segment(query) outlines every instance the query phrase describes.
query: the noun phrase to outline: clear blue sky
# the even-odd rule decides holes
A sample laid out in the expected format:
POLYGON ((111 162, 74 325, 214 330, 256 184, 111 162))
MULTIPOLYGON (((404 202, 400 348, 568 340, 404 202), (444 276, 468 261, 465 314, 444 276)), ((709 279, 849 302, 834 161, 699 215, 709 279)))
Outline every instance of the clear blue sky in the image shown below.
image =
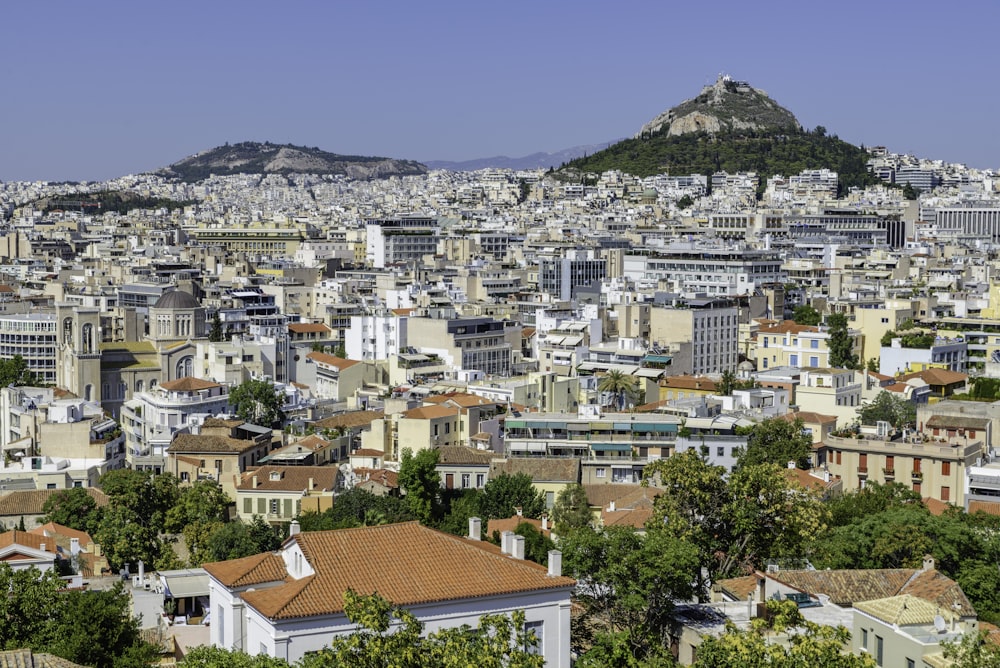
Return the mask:
POLYGON ((460 159, 550 151, 628 136, 659 112, 695 94, 721 71, 749 81, 792 111, 806 127, 823 126, 847 140, 982 167, 1000 167, 996 41, 1000 4, 994 0, 963 2, 682 2, 378 1, 269 2, 210 0, 74 2, 9 2, 4 5, 0 58, 0 180, 102 179, 159 168, 198 151, 229 142, 256 140, 317 146, 327 151, 417 159, 460 159))

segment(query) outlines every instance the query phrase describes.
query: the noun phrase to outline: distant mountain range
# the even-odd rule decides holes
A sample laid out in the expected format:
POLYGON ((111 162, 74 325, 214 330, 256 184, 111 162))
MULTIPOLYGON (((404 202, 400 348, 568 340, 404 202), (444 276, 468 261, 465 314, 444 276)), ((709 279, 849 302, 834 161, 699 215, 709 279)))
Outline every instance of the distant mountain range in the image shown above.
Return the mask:
POLYGON ((550 153, 540 152, 521 157, 498 156, 460 161, 431 160, 423 162, 429 169, 441 169, 455 171, 473 171, 492 168, 497 169, 526 170, 558 168, 564 163, 604 149, 620 140, 615 140, 608 142, 578 146, 550 153))
POLYGON ((344 175, 356 179, 367 179, 426 174, 428 170, 426 166, 415 161, 378 157, 343 155, 328 152, 312 147, 273 144, 269 142, 243 142, 235 144, 228 144, 198 153, 157 171, 156 174, 189 182, 199 181, 211 175, 227 175, 243 173, 266 174, 281 174, 300 173, 344 175))

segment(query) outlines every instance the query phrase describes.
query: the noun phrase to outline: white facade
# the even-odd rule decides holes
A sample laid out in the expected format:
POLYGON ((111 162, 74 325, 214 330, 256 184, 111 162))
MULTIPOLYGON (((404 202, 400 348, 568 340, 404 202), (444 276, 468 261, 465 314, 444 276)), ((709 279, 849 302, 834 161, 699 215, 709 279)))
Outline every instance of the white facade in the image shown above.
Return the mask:
POLYGON ((351 326, 345 333, 345 350, 347 358, 353 360, 384 360, 399 353, 407 344, 408 316, 397 315, 388 311, 371 315, 351 316, 351 326))

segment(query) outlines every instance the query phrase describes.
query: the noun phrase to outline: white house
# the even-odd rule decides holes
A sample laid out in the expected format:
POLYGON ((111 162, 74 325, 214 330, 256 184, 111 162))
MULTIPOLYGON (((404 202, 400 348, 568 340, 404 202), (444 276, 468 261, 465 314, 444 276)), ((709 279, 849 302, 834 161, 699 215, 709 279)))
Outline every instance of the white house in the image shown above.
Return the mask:
MULTIPOLYGON (((507 551, 477 539, 456 537, 411 522, 331 531, 297 533, 297 524, 278 552, 204 565, 209 577, 213 646, 283 658, 291 662, 328 645, 332 637, 357 630, 344 613, 343 594, 349 589, 361 594, 377 593, 411 612, 423 623, 425 632, 464 625, 477 626, 481 615, 525 611, 526 625, 540 640, 539 651, 545 656, 547 667, 570 667, 570 595, 576 580, 561 576, 561 553, 550 552, 549 569, 523 559, 523 542, 511 537, 507 551)), ((472 518, 470 536, 479 536, 479 519, 472 518)))

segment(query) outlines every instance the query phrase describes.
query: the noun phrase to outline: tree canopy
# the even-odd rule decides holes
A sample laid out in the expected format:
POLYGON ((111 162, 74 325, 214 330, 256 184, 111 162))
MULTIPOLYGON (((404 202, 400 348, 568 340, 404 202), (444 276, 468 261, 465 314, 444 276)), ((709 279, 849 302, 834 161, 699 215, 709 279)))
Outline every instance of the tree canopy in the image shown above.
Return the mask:
POLYGON ((858 367, 858 358, 854 350, 854 342, 850 334, 846 315, 838 312, 828 315, 827 322, 829 336, 828 343, 830 367, 854 369, 858 367))
POLYGON ((861 423, 865 425, 874 425, 880 421, 888 422, 894 429, 901 429, 906 426, 914 424, 916 420, 916 407, 912 402, 883 390, 871 401, 863 405, 859 410, 859 418, 861 423))
POLYGON ((15 355, 10 358, 0 359, 0 387, 17 386, 34 386, 39 384, 37 376, 29 370, 28 365, 21 355, 15 355))
POLYGON ((280 391, 269 381, 260 379, 251 379, 238 385, 231 390, 229 396, 229 401, 240 419, 255 425, 266 427, 273 427, 278 426, 286 419, 282 408, 284 399, 280 391))
POLYGON ((51 522, 89 533, 95 531, 99 525, 101 512, 94 498, 88 493, 87 489, 74 487, 58 491, 46 499, 43 505, 43 512, 42 523, 51 522))
POLYGON ((635 377, 624 373, 618 370, 611 370, 601 378, 597 387, 598 391, 606 395, 611 399, 605 404, 619 410, 623 410, 629 404, 635 402, 639 395, 635 377))
POLYGON ((557 495, 552 511, 553 527, 557 535, 562 535, 573 529, 581 528, 589 526, 593 519, 586 493, 582 485, 578 484, 571 484, 563 488, 557 495))
POLYGON ((819 311, 809 304, 803 304, 796 307, 793 311, 793 318, 794 322, 800 325, 812 326, 816 326, 821 323, 822 317, 819 311))
POLYGON ((508 518, 514 515, 517 507, 521 507, 523 516, 531 518, 539 518, 545 509, 545 500, 541 493, 534 486, 530 476, 523 473, 512 474, 502 473, 491 477, 484 487, 478 502, 480 516, 483 520, 508 518))
POLYGON ((812 452, 812 437, 804 431, 804 425, 801 419, 791 421, 781 418, 771 418, 760 422, 747 429, 748 445, 738 457, 738 466, 744 466, 768 463, 785 466, 792 461, 800 469, 809 469, 812 452))
POLYGON ((405 493, 405 499, 413 515, 424 524, 430 524, 437 514, 438 508, 438 495, 440 491, 440 475, 436 469, 440 451, 430 448, 421 449, 415 456, 410 448, 404 448, 402 455, 398 478, 399 486, 405 493))

